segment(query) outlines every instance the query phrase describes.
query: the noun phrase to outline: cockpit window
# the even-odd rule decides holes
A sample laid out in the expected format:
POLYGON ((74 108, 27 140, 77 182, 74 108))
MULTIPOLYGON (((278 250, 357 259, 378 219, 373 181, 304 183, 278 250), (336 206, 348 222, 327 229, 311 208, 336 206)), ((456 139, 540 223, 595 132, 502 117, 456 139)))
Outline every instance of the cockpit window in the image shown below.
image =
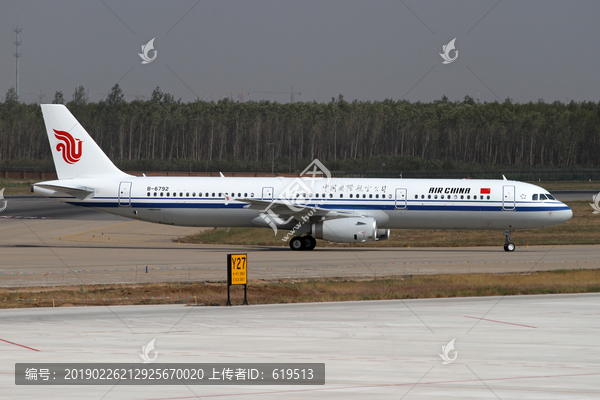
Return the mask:
POLYGON ((540 200, 547 200, 547 199, 546 195, 542 194, 538 195, 540 196, 540 200))
POLYGON ((547 198, 550 200, 556 200, 552 195, 548 194, 546 194, 547 198))
POLYGON ((533 194, 532 199, 534 201, 538 200, 538 194, 533 194))

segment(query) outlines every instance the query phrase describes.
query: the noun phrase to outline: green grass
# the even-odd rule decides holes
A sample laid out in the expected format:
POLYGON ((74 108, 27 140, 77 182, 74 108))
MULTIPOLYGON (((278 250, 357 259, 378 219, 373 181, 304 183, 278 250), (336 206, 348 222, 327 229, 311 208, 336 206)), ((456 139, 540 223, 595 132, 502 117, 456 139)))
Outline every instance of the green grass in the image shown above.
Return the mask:
MULTIPOLYGON (((462 297, 573 293, 600 293, 600 270, 560 270, 543 272, 495 274, 458 274, 403 276, 356 280, 336 279, 263 281, 251 280, 248 286, 248 299, 250 304, 269 304, 317 302, 462 297)), ((227 298, 226 283, 195 283, 161 283, 126 285, 96 285, 42 288, 0 289, 0 308, 71 306, 161 304, 197 304, 217 306, 225 306, 227 298)), ((243 297, 242 288, 233 286, 231 290, 232 304, 241 304, 243 297)))
POLYGON ((31 194, 31 186, 33 183, 40 182, 40 180, 26 179, 14 179, 2 178, 0 181, 0 190, 5 187, 4 195, 14 195, 31 194))
POLYGON ((588 180, 584 181, 583 180, 579 181, 539 181, 527 182, 539 186, 549 191, 558 190, 595 190, 600 192, 600 181, 596 181, 588 180))

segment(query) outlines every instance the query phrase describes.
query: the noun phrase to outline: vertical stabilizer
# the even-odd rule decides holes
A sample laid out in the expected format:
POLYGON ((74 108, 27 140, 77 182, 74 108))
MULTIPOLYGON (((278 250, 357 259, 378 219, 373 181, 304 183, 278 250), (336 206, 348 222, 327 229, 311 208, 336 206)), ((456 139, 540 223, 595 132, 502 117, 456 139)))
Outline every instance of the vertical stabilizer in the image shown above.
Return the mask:
POLYGON ((56 170, 59 179, 112 177, 123 176, 129 176, 118 169, 64 105, 52 104, 42 104, 41 107, 56 170))

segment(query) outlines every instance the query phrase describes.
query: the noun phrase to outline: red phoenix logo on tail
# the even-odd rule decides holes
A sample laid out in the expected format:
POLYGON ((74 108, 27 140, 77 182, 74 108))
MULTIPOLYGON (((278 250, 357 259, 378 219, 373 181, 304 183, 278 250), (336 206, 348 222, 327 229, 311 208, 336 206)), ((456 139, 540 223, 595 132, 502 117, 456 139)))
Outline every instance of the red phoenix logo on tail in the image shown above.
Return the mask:
POLYGON ((82 155, 82 141, 78 139, 73 138, 73 136, 67 132, 63 131, 58 131, 53 129, 55 133, 55 137, 65 143, 58 143, 55 150, 62 152, 63 160, 69 164, 75 163, 79 161, 82 155))

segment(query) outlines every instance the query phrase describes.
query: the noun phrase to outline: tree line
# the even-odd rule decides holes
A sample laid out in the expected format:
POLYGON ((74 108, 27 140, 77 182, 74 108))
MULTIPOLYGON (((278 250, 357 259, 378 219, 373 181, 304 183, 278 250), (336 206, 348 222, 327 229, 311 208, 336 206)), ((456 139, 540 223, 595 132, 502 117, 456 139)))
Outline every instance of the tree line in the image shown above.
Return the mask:
MULTIPOLYGON (((89 102, 81 85, 66 104, 73 114, 113 161, 133 169, 174 168, 196 170, 229 167, 223 170, 269 170, 273 152, 277 162, 277 169, 282 171, 302 169, 306 161, 318 158, 329 166, 377 169, 450 169, 492 167, 535 168, 596 167, 600 165, 600 102, 547 103, 541 100, 520 105, 509 100, 479 104, 468 96, 462 101, 449 101, 446 97, 429 103, 389 100, 348 102, 341 95, 327 103, 301 102, 284 104, 270 101, 236 102, 231 100, 182 102, 156 88, 150 101, 125 101, 122 90, 116 84, 103 101, 89 102)), ((5 164, 49 159, 51 155, 40 107, 35 104, 20 103, 11 88, 0 105, 0 160, 5 164)), ((56 92, 53 103, 65 103, 63 92, 56 92)))

